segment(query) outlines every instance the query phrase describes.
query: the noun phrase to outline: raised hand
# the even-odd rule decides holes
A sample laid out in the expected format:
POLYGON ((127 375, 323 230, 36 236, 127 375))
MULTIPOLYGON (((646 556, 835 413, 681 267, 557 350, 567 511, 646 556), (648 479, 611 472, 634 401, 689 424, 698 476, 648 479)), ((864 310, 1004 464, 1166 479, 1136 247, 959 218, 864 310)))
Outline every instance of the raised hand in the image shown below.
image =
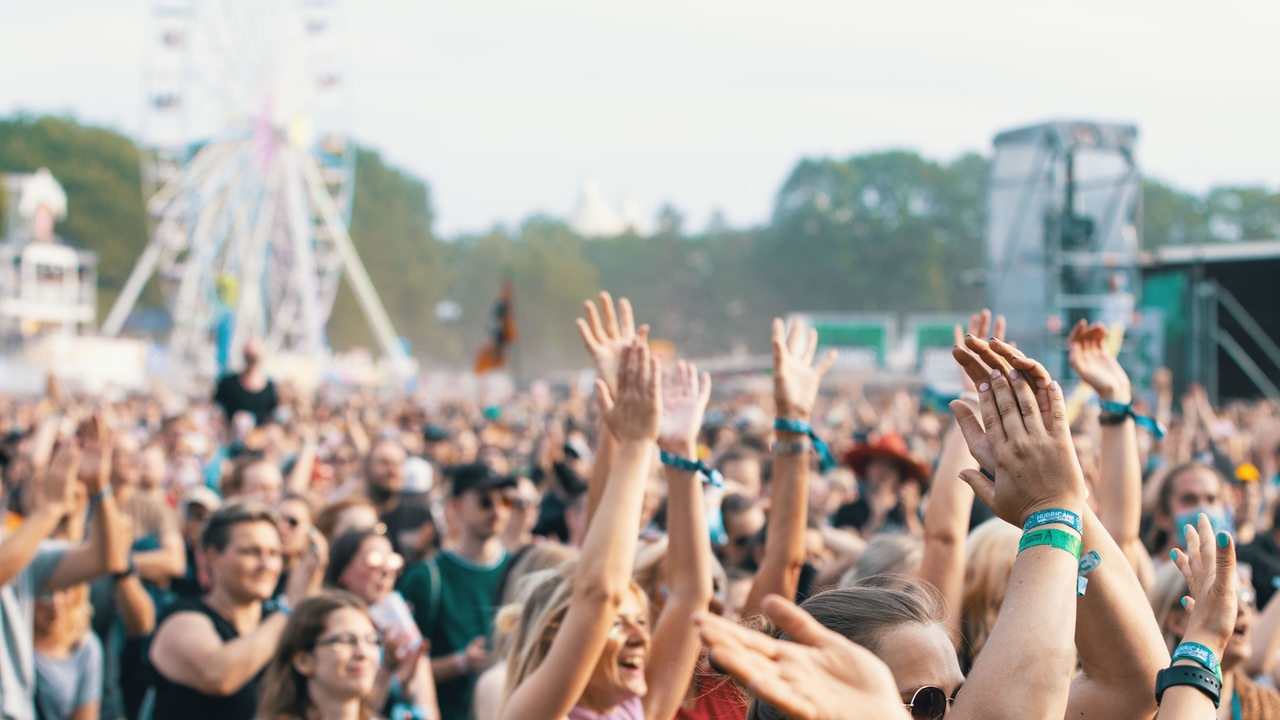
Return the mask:
POLYGON ((78 477, 90 493, 100 493, 108 484, 110 479, 114 433, 109 424, 101 412, 96 412, 77 427, 77 436, 83 452, 78 477))
POLYGON ((36 494, 37 500, 41 506, 56 515, 65 515, 73 510, 78 504, 77 495, 78 484, 77 479, 80 469, 82 454, 76 442, 67 441, 63 443, 55 452, 47 469, 38 480, 41 492, 36 494))
MULTIPOLYGON (((987 308, 983 308, 979 313, 975 313, 970 316, 967 335, 963 334, 959 325, 954 327, 954 343, 960 346, 964 341, 966 337, 984 338, 989 337, 1002 340, 1005 336, 1006 322, 1004 315, 994 315, 994 326, 992 312, 987 308)), ((963 391, 972 393, 976 393, 976 385, 968 375, 961 370, 960 374, 963 391)))
POLYGON ((1088 325, 1083 319, 1071 329, 1068 339, 1070 365, 1077 374, 1096 391, 1101 399, 1125 403, 1130 402, 1132 396, 1130 379, 1116 358, 1112 355, 1107 346, 1108 330, 1103 324, 1088 325))
POLYGON ((1236 625, 1238 596, 1235 549, 1232 538, 1225 532, 1215 535, 1208 517, 1202 513, 1198 519, 1198 527, 1186 526, 1186 551, 1174 550, 1174 562, 1187 581, 1191 595, 1183 598, 1184 606, 1190 615, 1183 640, 1200 643, 1208 647, 1221 657, 1236 625))
POLYGON ((599 295, 600 311, 590 299, 584 302, 585 318, 579 318, 576 322, 579 332, 596 368, 598 376, 606 382, 612 395, 616 395, 618 390, 617 379, 622 354, 625 348, 637 340, 641 343, 647 342, 649 326, 645 324, 636 329, 631 304, 627 298, 619 298, 616 313, 613 301, 609 293, 602 291, 599 295))
POLYGON ((1049 411, 1043 415, 1026 372, 991 369, 977 354, 965 348, 955 347, 953 355, 977 385, 982 418, 980 423, 973 409, 963 401, 953 401, 951 406, 971 453, 983 468, 995 473, 995 481, 976 470, 965 469, 960 475, 1000 518, 1021 527, 1031 513, 1044 509, 1082 510, 1087 491, 1071 439, 1064 398, 1059 384, 1051 381, 1047 390, 1049 411))
POLYGON ((835 362, 835 350, 828 351, 821 360, 814 364, 818 338, 816 329, 806 328, 802 322, 793 322, 788 330, 781 318, 775 318, 772 325, 773 369, 776 413, 779 418, 807 421, 811 413, 822 378, 835 362))
POLYGON ((695 619, 714 665, 727 671, 746 685, 752 694, 777 708, 787 717, 799 720, 849 720, 854 718, 905 719, 909 717, 897 690, 897 685, 888 667, 872 653, 824 627, 804 611, 775 594, 764 599, 764 609, 776 626, 796 641, 790 642, 770 637, 717 616, 703 613, 695 619))
POLYGON ((297 565, 290 571, 285 590, 286 598, 290 608, 295 608, 303 601, 319 592, 328 561, 328 544, 320 532, 310 533, 308 548, 302 555, 297 565))
MULTIPOLYGON (((1011 344, 999 338, 994 337, 989 341, 970 335, 964 339, 964 346, 978 356, 987 368, 1002 367, 1005 371, 1016 370, 1027 378, 1033 388, 1041 415, 1047 421, 1050 414, 1049 387, 1053 380, 1045 367, 1037 361, 1027 356, 1011 344)), ((966 371, 962 371, 970 383, 974 382, 966 371)))
POLYGON ((657 359, 651 357, 647 345, 636 339, 623 349, 618 373, 616 394, 602 378, 597 379, 596 384, 601 413, 612 434, 619 442, 653 440, 658 438, 662 401, 660 374, 657 359))
POLYGON ((696 365, 680 360, 670 371, 662 375, 662 409, 658 440, 660 448, 686 458, 693 457, 705 410, 710 397, 711 387, 710 376, 706 372, 699 375, 696 365))

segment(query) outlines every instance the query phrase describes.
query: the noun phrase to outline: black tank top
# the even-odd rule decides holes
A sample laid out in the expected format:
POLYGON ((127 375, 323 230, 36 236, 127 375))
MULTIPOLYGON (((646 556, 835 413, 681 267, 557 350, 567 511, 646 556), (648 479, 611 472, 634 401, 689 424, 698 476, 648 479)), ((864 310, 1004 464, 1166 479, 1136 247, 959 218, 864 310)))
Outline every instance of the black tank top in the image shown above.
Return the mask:
MULTIPOLYGON (((236 692, 228 696, 207 695, 193 688, 172 682, 157 670, 153 670, 155 685, 155 696, 152 720, 251 720, 256 712, 258 684, 265 671, 265 667, 236 692)), ((201 600, 196 598, 182 598, 173 604, 167 611, 157 627, 174 614, 180 612, 196 612, 208 616, 222 641, 227 642, 240 636, 235 627, 201 600)), ((268 614, 264 611, 264 620, 268 614)))

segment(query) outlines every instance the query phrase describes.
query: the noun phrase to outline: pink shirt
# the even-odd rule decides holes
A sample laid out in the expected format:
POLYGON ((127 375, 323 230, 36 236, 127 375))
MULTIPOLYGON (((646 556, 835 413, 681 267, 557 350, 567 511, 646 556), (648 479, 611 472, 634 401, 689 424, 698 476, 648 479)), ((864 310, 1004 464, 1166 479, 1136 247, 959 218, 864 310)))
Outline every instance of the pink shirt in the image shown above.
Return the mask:
POLYGON ((642 703, 640 697, 632 697, 607 714, 598 714, 579 706, 575 706, 568 714, 569 720, 643 720, 644 716, 642 703))

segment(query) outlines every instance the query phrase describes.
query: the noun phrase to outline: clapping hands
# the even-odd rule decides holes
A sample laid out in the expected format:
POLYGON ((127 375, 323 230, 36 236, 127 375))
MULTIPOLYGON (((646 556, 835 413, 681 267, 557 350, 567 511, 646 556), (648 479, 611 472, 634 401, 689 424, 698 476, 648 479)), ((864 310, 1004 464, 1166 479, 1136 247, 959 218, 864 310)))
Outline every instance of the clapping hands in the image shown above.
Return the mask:
POLYGON ((970 335, 964 347, 956 346, 953 355, 977 387, 982 421, 964 401, 953 401, 951 406, 973 457, 986 469, 995 473, 995 479, 974 470, 964 470, 960 475, 999 517, 1021 528, 1028 516, 1039 510, 1052 508, 1081 511, 1088 491, 1071 440, 1062 390, 1035 361, 1027 358, 1005 343, 997 341, 990 344, 970 335))

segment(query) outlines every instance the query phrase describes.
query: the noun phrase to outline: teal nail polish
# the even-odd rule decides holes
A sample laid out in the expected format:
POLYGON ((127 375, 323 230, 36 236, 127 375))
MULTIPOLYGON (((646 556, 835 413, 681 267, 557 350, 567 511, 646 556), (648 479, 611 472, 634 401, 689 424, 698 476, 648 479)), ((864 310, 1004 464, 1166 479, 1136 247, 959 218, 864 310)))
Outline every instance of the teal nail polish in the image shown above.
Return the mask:
POLYGON ((1219 548, 1225 548, 1229 545, 1230 539, 1229 535, 1225 532, 1219 532, 1217 535, 1217 543, 1219 548))
POLYGON ((1177 557, 1177 550, 1175 549, 1170 551, 1170 559, 1176 561, 1177 557))
POLYGON ((1187 605, 1188 601, 1188 597, 1184 597, 1180 599, 1180 603, 1184 609, 1187 605))

